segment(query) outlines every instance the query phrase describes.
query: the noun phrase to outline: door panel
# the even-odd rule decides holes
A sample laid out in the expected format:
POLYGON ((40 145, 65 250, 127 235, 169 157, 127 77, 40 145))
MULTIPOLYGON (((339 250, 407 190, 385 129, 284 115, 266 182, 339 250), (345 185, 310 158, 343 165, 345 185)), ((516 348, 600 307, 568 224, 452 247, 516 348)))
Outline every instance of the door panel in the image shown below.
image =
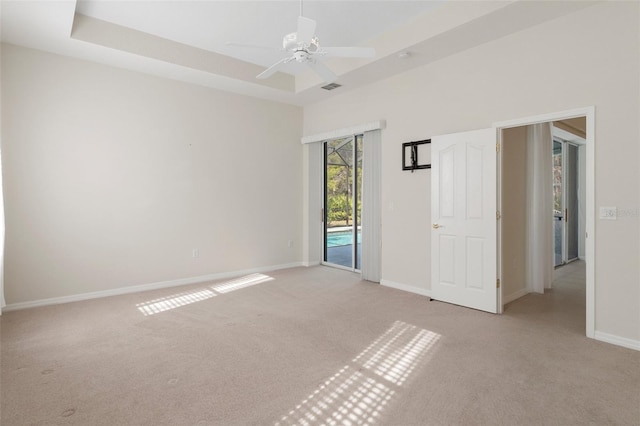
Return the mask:
POLYGON ((484 255, 485 249, 484 244, 485 242, 483 238, 467 237, 467 249, 466 258, 468 259, 467 264, 467 287, 482 290, 483 286, 484 266, 484 255))
POLYGON ((497 269, 496 218, 496 129, 486 129, 476 131, 440 136, 432 138, 432 239, 432 295, 434 299, 495 313, 497 309, 496 273, 497 269))
POLYGON ((435 172, 440 174, 440 188, 439 197, 440 201, 437 207, 441 217, 453 218, 454 214, 455 191, 453 169, 454 171, 454 147, 450 147, 442 150, 439 154, 441 167, 439 172, 435 172))
POLYGON ((466 209, 467 213, 466 217, 469 219, 481 219, 483 215, 483 194, 482 167, 484 163, 482 148, 474 145, 467 145, 467 162, 466 160, 467 171, 466 175, 467 179, 466 191, 467 195, 466 200, 466 209))
POLYGON ((440 234, 435 238, 439 238, 440 252, 438 267, 439 271, 439 282, 443 285, 454 286, 456 281, 455 276, 456 266, 455 262, 456 260, 455 251, 456 240, 455 236, 449 235, 444 235, 440 234))

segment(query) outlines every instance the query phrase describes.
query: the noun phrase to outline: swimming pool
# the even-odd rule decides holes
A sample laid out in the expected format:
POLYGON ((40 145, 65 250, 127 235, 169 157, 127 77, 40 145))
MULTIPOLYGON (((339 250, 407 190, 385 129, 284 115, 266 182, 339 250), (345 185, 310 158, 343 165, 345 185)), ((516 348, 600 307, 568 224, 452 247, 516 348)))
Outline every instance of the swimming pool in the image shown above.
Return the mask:
MULTIPOLYGON (((335 247, 340 246, 349 245, 353 244, 353 232, 349 231, 342 231, 338 232, 331 232, 327 233, 327 247, 335 247)), ((361 233, 362 232, 358 231, 358 241, 362 240, 361 239, 361 233)))

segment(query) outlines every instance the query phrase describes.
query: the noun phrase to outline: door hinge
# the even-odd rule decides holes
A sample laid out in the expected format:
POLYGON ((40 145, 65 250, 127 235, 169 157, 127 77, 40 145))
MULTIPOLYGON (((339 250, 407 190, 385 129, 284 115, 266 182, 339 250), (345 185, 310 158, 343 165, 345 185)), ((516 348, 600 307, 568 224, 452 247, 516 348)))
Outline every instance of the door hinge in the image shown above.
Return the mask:
POLYGON ((496 151, 497 153, 500 152, 500 144, 498 143, 496 143, 496 151))
POLYGON ((500 279, 497 279, 497 283, 496 288, 500 288, 500 279))
POLYGON ((496 220, 500 220, 501 219, 501 215, 499 211, 496 211, 496 220))
POLYGON ((323 207, 321 210, 321 221, 323 224, 325 220, 324 209, 323 207))

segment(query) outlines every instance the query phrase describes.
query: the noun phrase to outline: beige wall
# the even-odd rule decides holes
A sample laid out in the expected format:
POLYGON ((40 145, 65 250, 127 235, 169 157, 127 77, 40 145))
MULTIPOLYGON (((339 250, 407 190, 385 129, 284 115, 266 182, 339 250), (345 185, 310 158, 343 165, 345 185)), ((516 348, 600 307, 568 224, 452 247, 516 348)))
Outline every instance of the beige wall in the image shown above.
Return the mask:
POLYGON ((5 295, 9 304, 241 270, 295 264, 301 261, 302 187, 301 108, 259 100, 5 44, 2 49, 2 155, 7 227, 5 269, 5 295), (192 258, 192 249, 198 248, 201 256, 192 258))
POLYGON ((526 194, 527 174, 527 126, 504 129, 502 136, 502 205, 501 209, 502 249, 502 278, 501 278, 503 301, 507 303, 526 294, 526 248, 527 198, 526 194))
MULTIPOLYGON (((388 126, 383 134, 382 195, 382 278, 387 281, 428 289, 430 276, 430 209, 430 170, 411 173, 401 171, 401 143, 423 139, 436 135, 489 127, 496 122, 594 105, 596 109, 595 138, 595 206, 614 206, 637 210, 639 195, 638 151, 639 141, 639 68, 638 2, 604 2, 366 87, 354 90, 305 108, 304 134, 309 135, 385 118, 388 126)), ((596 298, 595 309, 596 331, 638 341, 640 337, 638 314, 640 310, 640 277, 638 264, 640 227, 637 215, 613 221, 596 221, 595 286, 596 298)))

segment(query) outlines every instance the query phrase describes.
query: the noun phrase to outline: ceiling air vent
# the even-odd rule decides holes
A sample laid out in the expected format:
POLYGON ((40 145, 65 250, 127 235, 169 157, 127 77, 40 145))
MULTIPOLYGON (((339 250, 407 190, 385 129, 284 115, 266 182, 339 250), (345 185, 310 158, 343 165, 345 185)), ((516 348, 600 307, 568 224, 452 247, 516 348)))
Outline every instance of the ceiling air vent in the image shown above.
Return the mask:
POLYGON ((341 87, 341 85, 336 83, 331 83, 321 87, 322 89, 329 90, 333 90, 337 88, 341 87))

